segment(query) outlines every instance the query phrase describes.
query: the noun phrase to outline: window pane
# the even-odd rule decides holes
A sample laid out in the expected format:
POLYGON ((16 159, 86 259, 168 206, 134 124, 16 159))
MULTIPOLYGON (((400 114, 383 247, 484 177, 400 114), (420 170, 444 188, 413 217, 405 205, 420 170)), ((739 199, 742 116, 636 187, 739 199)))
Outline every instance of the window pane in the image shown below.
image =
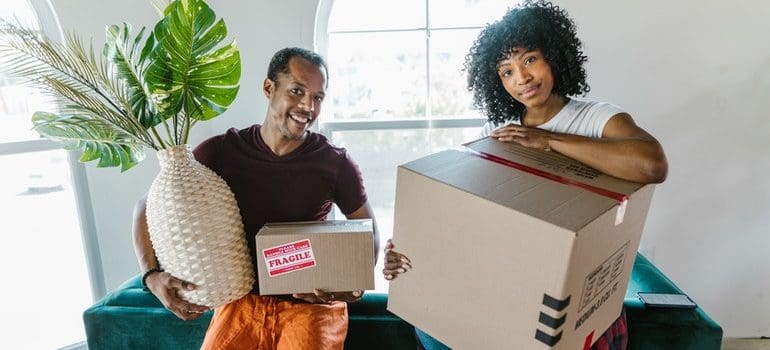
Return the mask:
MULTIPOLYGON (((43 95, 33 90, 20 86, 16 80, 11 78, 0 68, 0 143, 5 142, 24 141, 38 138, 37 132, 32 131, 31 111, 46 110, 47 100, 43 95)), ((26 0, 3 0, 0 4, 0 17, 13 23, 17 20, 27 27, 38 28, 33 11, 26 0)), ((0 67, 6 64, 0 57, 0 67)), ((0 40, 4 39, 1 35, 0 40)))
MULTIPOLYGON (((395 196, 396 172, 397 166, 413 160, 475 139, 480 136, 480 128, 449 128, 443 129, 382 130, 372 131, 354 131, 334 132, 332 136, 334 144, 347 148, 353 158, 359 165, 363 175, 370 203, 374 211, 382 244, 392 237, 393 227, 393 212, 395 196)), ((381 276, 382 263, 380 258, 377 263, 375 278, 376 289, 383 292, 387 291, 387 281, 381 276)))
POLYGON ((0 71, 0 143, 30 140, 39 138, 38 134, 32 130, 32 125, 31 116, 34 111, 53 111, 50 106, 46 97, 37 91, 15 84, 18 83, 6 77, 0 71))
POLYGON ((383 29, 409 29, 424 28, 426 20, 424 0, 390 0, 386 1, 372 0, 334 0, 328 23, 328 32, 341 31, 383 29))
POLYGON ((433 31, 431 35, 431 113, 432 117, 452 117, 463 118, 480 117, 480 113, 472 109, 472 94, 466 90, 466 74, 463 70, 464 59, 469 50, 471 44, 478 34, 480 30, 470 29, 464 30, 447 30, 433 31))
POLYGON ((329 47, 330 85, 329 94, 324 107, 331 111, 323 115, 329 115, 334 119, 386 119, 425 118, 426 101, 426 68, 425 35, 423 31, 353 34, 329 34, 329 47))
POLYGON ((431 0, 429 3, 429 10, 431 27, 455 27, 482 26, 497 20, 501 18, 509 8, 516 5, 517 1, 505 0, 431 0))
MULTIPOLYGON (((3 341, 4 349, 57 349, 85 340, 81 313, 93 302, 77 212, 75 195, 71 185, 67 153, 62 150, 0 155, 0 167, 3 171, 3 180, 0 184, 0 205, 3 209, 3 234, 0 238, 0 247, 4 248, 0 258, 4 279, 10 282, 10 287, 0 289, 0 300, 5 301, 5 316, 13 322, 3 341)), ((43 95, 21 86, 1 71, 6 62, 0 62, 0 143, 38 139, 37 134, 32 130, 31 115, 35 110, 54 111, 53 107, 43 95)), ((39 30, 34 11, 26 0, 1 0, 0 5, 0 17, 39 30)))
POLYGON ((82 313, 92 302, 74 195, 70 182, 66 151, 61 150, 0 156, 0 169, 5 169, 3 179, 0 183, 0 199, 3 210, 3 233, 0 237, 0 247, 4 247, 0 259, 0 264, 3 268, 3 279, 10 284, 0 289, 0 300, 4 301, 4 317, 11 321, 11 327, 3 338, 3 347, 10 349, 57 349, 86 339, 82 321, 82 313))

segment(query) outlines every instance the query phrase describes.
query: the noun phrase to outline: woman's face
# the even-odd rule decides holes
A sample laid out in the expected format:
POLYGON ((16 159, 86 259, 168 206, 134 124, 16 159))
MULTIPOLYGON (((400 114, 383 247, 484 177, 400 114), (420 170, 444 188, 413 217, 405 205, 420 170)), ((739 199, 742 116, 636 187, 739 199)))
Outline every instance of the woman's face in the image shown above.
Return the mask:
POLYGON ((545 59, 543 55, 539 49, 529 50, 524 47, 513 47, 506 58, 498 62, 498 66, 497 73, 506 91, 516 100, 523 104, 529 109, 543 106, 548 100, 551 95, 554 84, 554 79, 550 64, 545 59))

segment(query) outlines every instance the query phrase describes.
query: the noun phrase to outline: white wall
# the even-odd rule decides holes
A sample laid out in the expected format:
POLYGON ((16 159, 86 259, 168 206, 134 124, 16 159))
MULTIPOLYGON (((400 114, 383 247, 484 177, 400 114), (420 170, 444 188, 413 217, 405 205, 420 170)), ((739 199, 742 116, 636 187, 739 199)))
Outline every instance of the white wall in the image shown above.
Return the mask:
MULTIPOLYGON (((725 337, 770 336, 770 238, 767 234, 770 223, 770 158, 767 154, 770 134, 770 74, 766 68, 770 65, 770 23, 770 2, 744 0, 699 2, 582 0, 559 0, 575 18, 590 61, 588 68, 593 97, 614 102, 630 111, 639 124, 658 137, 666 149, 670 165, 669 179, 657 190, 642 243, 642 251, 725 328, 725 337)), ((211 7, 224 19, 241 48, 243 63, 242 91, 231 109, 217 120, 199 125, 193 134, 193 144, 230 126, 242 127, 264 118, 265 103, 259 88, 271 53, 282 46, 312 47, 312 31, 317 0, 247 1, 210 0, 211 7)), ((131 209, 134 201, 145 192, 158 168, 153 157, 124 175, 112 169, 96 169, 90 164, 87 170, 108 290, 138 272, 130 237, 131 209)), ((151 26, 158 18, 146 1, 52 0, 63 27, 101 40, 104 24, 126 22, 151 26)))
POLYGON ((769 2, 748 0, 688 2, 655 0, 647 1, 562 0, 561 4, 575 17, 590 62, 588 66, 592 96, 614 102, 630 111, 638 123, 658 137, 667 152, 670 168, 668 180, 657 189, 640 248, 673 280, 723 326, 727 337, 770 336, 770 191, 770 157, 767 152, 770 147, 770 70, 769 2))

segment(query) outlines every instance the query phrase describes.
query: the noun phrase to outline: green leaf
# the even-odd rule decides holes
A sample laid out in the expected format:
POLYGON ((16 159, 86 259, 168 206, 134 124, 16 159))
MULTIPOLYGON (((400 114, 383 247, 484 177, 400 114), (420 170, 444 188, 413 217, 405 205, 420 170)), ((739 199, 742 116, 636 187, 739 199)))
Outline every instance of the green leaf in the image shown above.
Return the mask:
POLYGON ((232 104, 239 90, 241 64, 238 49, 234 42, 226 43, 227 26, 203 0, 153 0, 156 4, 167 3, 162 18, 145 37, 143 28, 134 32, 129 24, 108 26, 101 57, 94 56, 93 47, 88 46, 74 33, 67 36, 66 44, 55 42, 35 30, 16 26, 0 19, 0 35, 9 42, 0 41, 0 56, 5 61, 3 67, 32 86, 42 89, 53 96, 61 114, 39 113, 34 117, 35 128, 41 135, 61 141, 69 149, 82 150, 82 161, 97 161, 98 166, 120 166, 124 171, 144 158, 140 146, 159 149, 175 144, 186 143, 190 129, 197 121, 210 119, 224 112, 232 104), (159 133, 159 124, 167 139, 159 133))
POLYGON ((147 85, 153 99, 157 103, 158 111, 165 119, 181 112, 188 118, 200 120, 210 119, 224 112, 234 100, 239 88, 241 70, 240 56, 236 45, 232 43, 219 47, 228 33, 223 20, 216 21, 216 16, 206 3, 200 0, 176 0, 169 5, 165 12, 166 16, 155 26, 153 34, 157 44, 154 50, 149 54, 151 62, 145 74, 147 85))
POLYGON ((66 150, 83 150, 80 159, 81 163, 98 159, 97 167, 121 167, 121 172, 126 171, 143 160, 145 156, 141 146, 134 136, 118 130, 100 119, 88 116, 61 116, 45 112, 35 112, 32 118, 33 129, 43 136, 61 142, 66 150))
MULTIPOLYGON (((106 40, 103 51, 104 56, 111 62, 118 78, 126 83, 128 95, 128 99, 132 113, 139 121, 141 125, 147 128, 157 125, 162 121, 158 116, 143 83, 144 57, 139 50, 144 28, 142 28, 134 39, 131 38, 131 26, 124 23, 122 28, 116 25, 106 26, 106 40)), ((151 36, 148 40, 148 46, 155 45, 151 36)))

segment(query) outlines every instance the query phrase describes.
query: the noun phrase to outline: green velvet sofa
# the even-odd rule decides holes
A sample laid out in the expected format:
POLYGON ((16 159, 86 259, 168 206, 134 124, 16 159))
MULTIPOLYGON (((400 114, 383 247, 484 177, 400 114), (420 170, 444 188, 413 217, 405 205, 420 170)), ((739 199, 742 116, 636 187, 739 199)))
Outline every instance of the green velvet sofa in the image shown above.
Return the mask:
MULTIPOLYGON (((155 297, 141 288, 140 276, 129 280, 84 312, 84 320, 89 350, 142 349, 198 349, 211 316, 211 311, 195 321, 181 321, 165 309, 155 297)), ((625 301, 628 316, 629 338, 629 349, 720 350, 722 330, 701 308, 687 310, 655 309, 645 308, 636 296, 636 292, 682 292, 645 257, 638 255, 635 263, 625 301)), ((413 327, 386 310, 387 296, 379 293, 367 293, 361 302, 349 305, 350 324, 345 349, 417 349, 413 327)))
MULTIPOLYGON (((157 298, 142 288, 140 275, 127 281, 84 312, 84 320, 89 350, 139 349, 144 350, 156 349, 160 350, 199 349, 213 312, 209 311, 199 318, 191 321, 182 321, 165 309, 157 298)), ((413 327, 386 310, 387 295, 379 293, 366 293, 363 299, 356 303, 349 304, 349 329, 345 349, 415 349, 416 340, 413 327)))
POLYGON ((664 309, 646 308, 637 297, 637 292, 676 293, 684 293, 646 258, 638 253, 632 272, 625 298, 624 305, 626 306, 629 337, 629 349, 672 350, 721 350, 722 328, 699 307, 692 309, 664 309))

